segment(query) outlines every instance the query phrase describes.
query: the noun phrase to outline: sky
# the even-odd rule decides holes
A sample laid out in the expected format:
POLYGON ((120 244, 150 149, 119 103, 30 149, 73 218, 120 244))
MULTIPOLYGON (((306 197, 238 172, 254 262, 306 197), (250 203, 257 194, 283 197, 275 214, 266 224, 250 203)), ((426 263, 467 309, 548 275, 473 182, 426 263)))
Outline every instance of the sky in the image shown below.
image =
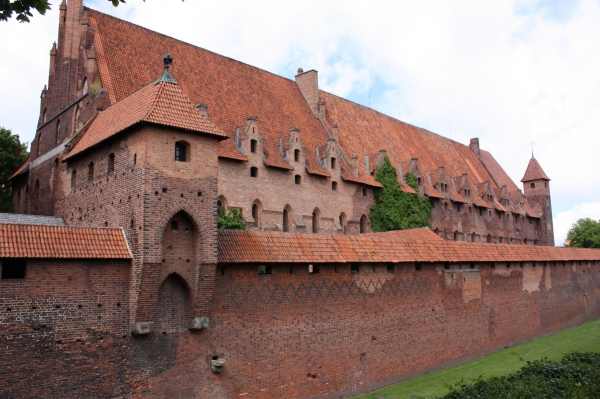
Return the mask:
MULTIPOLYGON (((600 0, 405 1, 305 0, 301 2, 264 1, 132 0, 115 8, 106 0, 83 0, 87 6, 291 79, 296 75, 298 68, 319 70, 319 88, 468 145, 470 138, 478 137, 482 148, 490 151, 519 187, 532 152, 550 179, 556 245, 563 245, 568 230, 577 219, 584 217, 600 220, 600 185, 595 179, 595 172, 600 171, 600 7, 600 0)), ((41 90, 47 82, 51 44, 57 39, 59 2, 54 0, 52 10, 41 16, 34 12, 31 23, 0 22, 0 77, 0 126, 10 129, 24 141, 31 142, 35 134, 41 90)))

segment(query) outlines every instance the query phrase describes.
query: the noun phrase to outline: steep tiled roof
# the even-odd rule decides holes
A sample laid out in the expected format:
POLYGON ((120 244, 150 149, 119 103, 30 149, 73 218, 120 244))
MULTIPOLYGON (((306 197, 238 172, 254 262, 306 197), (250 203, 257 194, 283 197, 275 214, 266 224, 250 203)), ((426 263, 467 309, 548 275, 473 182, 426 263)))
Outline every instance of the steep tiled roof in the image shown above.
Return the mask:
POLYGON ((534 211, 528 203, 525 203, 525 212, 526 212, 528 216, 535 218, 541 218, 541 215, 538 215, 537 212, 534 211))
POLYGON ((66 226, 65 220, 61 217, 49 216, 44 216, 21 214, 0 213, 0 224, 16 224, 39 225, 47 225, 62 226, 66 226))
POLYGON ((30 162, 30 155, 28 155, 23 164, 10 176, 8 180, 10 180, 22 173, 27 172, 30 162))
POLYGON ((291 234, 285 233, 220 230, 218 234, 219 254, 219 263, 255 263, 260 262, 287 263, 364 262, 494 262, 600 260, 600 250, 589 249, 499 244, 485 244, 432 240, 409 240, 395 237, 390 234, 370 234, 358 236, 332 236, 313 234, 291 234))
POLYGON ((519 189, 515 183, 510 178, 499 164, 492 155, 492 154, 484 150, 480 150, 480 160, 491 177, 493 181, 498 187, 502 187, 503 185, 507 185, 508 191, 512 193, 518 191, 519 189))
POLYGON ((23 225, 11 224, 0 224, 0 258, 65 258, 88 259, 131 259, 132 255, 128 247, 124 234, 121 229, 100 229, 57 226, 23 225))
POLYGON ((426 182, 424 185, 424 191, 427 196, 435 198, 444 199, 445 199, 445 196, 426 182))
POLYGON ((285 166, 279 151, 279 137, 293 126, 302 130, 302 140, 307 149, 306 161, 312 171, 319 167, 314 150, 316 146, 325 143, 329 137, 319 119, 315 117, 295 82, 260 69, 146 29, 93 10, 89 10, 90 25, 95 29, 95 41, 102 86, 106 88, 113 104, 155 80, 162 72, 162 57, 167 50, 174 59, 170 69, 193 103, 204 103, 209 105, 211 122, 220 127, 230 138, 220 143, 220 156, 237 159, 235 145, 231 144, 236 127, 245 125, 248 115, 257 115, 259 129, 264 138, 264 149, 268 166, 285 166))
MULTIPOLYGON (((232 137, 237 127, 242 125, 248 115, 258 115, 260 132, 264 137, 264 148, 267 166, 286 167, 279 151, 279 138, 293 126, 301 128, 303 144, 306 148, 307 172, 326 175, 327 171, 322 172, 314 148, 327 142, 329 134, 319 119, 315 117, 296 83, 290 80, 95 11, 89 10, 90 25, 95 29, 95 39, 101 81, 113 103, 126 97, 155 79, 161 72, 160 60, 166 50, 174 57, 173 74, 193 101, 209 104, 211 121, 232 137)), ((394 119, 368 108, 322 91, 319 98, 326 102, 326 116, 329 123, 337 122, 339 126, 339 143, 348 157, 356 152, 361 162, 366 155, 376 153, 384 147, 393 164, 410 161, 411 157, 418 157, 424 171, 444 164, 450 176, 466 172, 477 182, 492 179, 469 147, 425 130, 394 119)), ((220 157, 240 158, 230 138, 220 143, 220 157)), ((359 171, 359 177, 343 172, 344 180, 378 186, 373 177, 359 171)))
POLYGON ((183 129, 194 132, 209 134, 223 139, 228 136, 199 113, 177 83, 158 82, 149 84, 136 92, 120 101, 98 115, 66 158, 72 157, 126 129, 138 123, 145 122, 183 129))
POLYGON ((521 180, 523 182, 542 179, 547 180, 551 180, 544 172, 536 159, 532 157, 530 160, 524 176, 521 180))

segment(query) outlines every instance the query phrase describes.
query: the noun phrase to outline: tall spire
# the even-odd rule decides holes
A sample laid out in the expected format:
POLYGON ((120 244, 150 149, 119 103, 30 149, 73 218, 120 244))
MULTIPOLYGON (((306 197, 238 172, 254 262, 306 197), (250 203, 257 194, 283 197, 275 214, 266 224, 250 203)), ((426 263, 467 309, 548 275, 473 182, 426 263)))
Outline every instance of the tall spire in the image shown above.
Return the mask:
POLYGON ((161 76, 155 83, 156 84, 163 82, 174 84, 177 84, 176 80, 173 77, 169 71, 170 64, 173 62, 173 58, 171 57, 169 53, 168 53, 164 56, 163 60, 164 66, 164 72, 161 76))
POLYGON ((551 180, 545 173, 538 162, 533 156, 533 151, 532 153, 532 157, 530 160, 524 176, 521 180, 521 182, 524 182, 536 180, 551 180))

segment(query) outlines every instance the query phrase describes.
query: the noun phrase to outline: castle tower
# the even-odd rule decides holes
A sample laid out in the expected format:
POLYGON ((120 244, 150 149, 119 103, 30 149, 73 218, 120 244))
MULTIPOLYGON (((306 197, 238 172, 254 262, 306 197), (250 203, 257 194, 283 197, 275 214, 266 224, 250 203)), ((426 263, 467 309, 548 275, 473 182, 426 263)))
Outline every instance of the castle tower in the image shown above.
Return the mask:
POLYGON ((553 226, 549 178, 545 173, 538 162, 533 155, 529 163, 523 178, 520 180, 523 182, 524 192, 527 202, 541 218, 538 228, 538 235, 540 239, 540 245, 554 246, 553 226))

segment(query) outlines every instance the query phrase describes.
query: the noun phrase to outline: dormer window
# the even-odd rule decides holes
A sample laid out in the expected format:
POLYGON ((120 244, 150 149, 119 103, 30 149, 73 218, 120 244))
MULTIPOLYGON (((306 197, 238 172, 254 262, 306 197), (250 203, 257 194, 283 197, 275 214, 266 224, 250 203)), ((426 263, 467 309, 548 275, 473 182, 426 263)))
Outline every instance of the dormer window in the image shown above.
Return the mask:
POLYGON ((418 176, 417 181, 418 186, 421 186, 422 184, 422 179, 419 177, 418 176))
POLYGON ((295 183, 296 185, 300 185, 301 183, 301 176, 299 175, 295 175, 295 183))
POLYGON ((258 168, 256 167, 251 167, 250 172, 251 177, 256 178, 258 175, 258 168))
POLYGON ((333 183, 332 181, 332 190, 336 191, 337 189, 338 183, 334 181, 333 183))
POLYGON ((333 171, 336 167, 336 158, 331 158, 331 168, 333 171))
POLYGON ((189 144, 183 141, 180 141, 175 143, 175 161, 182 162, 188 162, 189 158, 188 154, 189 144))
POLYGON ((298 149, 294 150, 294 160, 295 162, 299 162, 300 156, 300 151, 301 150, 298 149))
POLYGON ((250 143, 251 144, 250 147, 250 151, 253 153, 257 152, 256 151, 257 144, 257 140, 252 139, 250 143))
POLYGON ((363 196, 367 196, 368 192, 367 188, 365 187, 363 187, 362 190, 362 194, 363 196))

